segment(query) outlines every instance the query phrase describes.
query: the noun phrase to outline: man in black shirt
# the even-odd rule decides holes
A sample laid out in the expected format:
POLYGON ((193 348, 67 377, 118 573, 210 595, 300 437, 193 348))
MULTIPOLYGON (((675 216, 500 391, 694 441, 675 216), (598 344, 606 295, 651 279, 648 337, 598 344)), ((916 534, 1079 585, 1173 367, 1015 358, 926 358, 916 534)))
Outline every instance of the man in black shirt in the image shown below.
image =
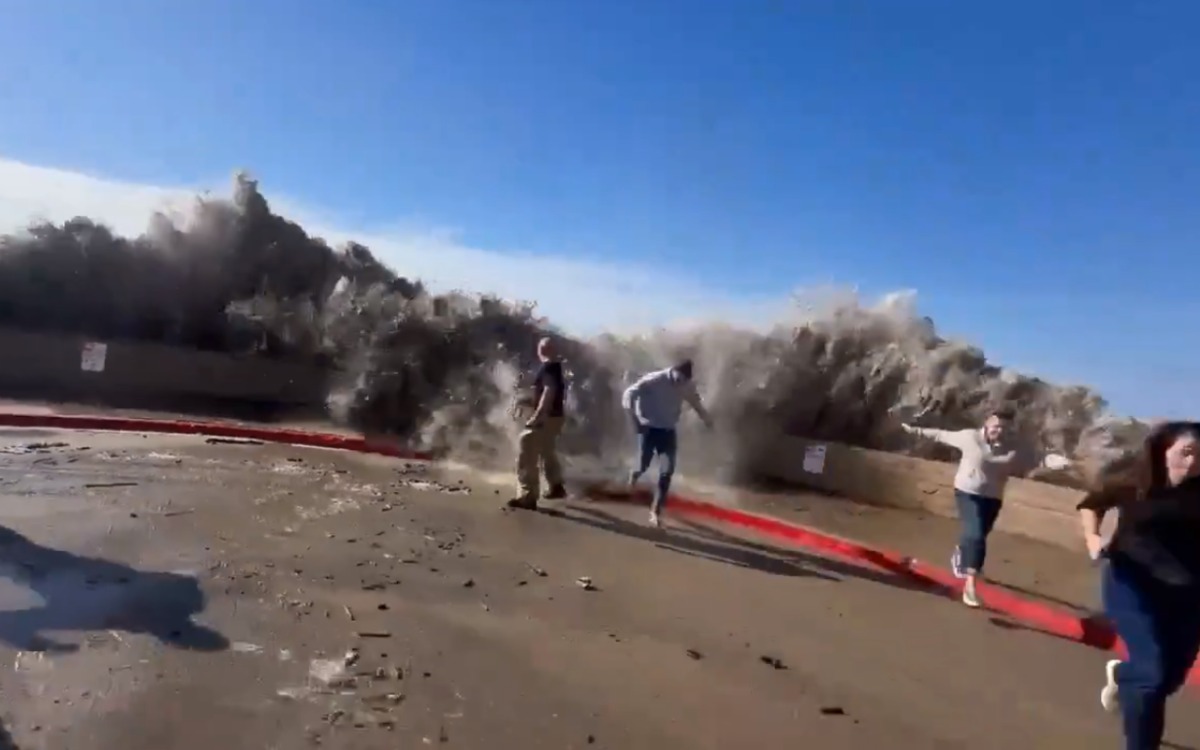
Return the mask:
POLYGON ((564 405, 566 385, 562 364, 558 359, 551 338, 542 338, 538 344, 538 356, 542 363, 535 377, 533 391, 534 411, 520 434, 517 471, 519 490, 518 496, 507 503, 512 508, 536 509, 539 489, 539 462, 548 484, 546 499, 560 499, 566 497, 561 466, 557 453, 557 440, 564 424, 564 405))

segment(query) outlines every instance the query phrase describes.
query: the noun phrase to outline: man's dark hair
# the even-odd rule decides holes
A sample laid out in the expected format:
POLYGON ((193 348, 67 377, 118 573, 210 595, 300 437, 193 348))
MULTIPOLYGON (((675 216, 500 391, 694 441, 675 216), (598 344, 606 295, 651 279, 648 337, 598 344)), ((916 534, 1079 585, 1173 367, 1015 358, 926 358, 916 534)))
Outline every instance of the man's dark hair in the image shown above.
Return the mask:
POLYGON ((680 373, 684 378, 691 379, 693 376, 693 363, 691 359, 685 359, 674 366, 674 370, 680 373))
POLYGON ((1011 407, 1006 406, 995 409, 991 411, 990 416, 993 416, 1004 422, 1012 422, 1016 416, 1015 410, 1011 407))

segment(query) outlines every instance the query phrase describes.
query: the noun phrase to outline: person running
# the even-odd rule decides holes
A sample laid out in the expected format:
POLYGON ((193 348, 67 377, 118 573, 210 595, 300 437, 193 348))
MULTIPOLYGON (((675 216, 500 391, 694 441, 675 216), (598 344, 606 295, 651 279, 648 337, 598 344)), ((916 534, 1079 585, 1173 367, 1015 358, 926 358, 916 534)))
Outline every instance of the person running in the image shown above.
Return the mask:
MULTIPOLYGON (((961 527, 960 539, 952 555, 951 566, 955 577, 965 580, 962 595, 962 602, 972 608, 980 606, 976 583, 983 570, 987 552, 987 541, 1001 510, 1004 490, 1009 476, 1022 476, 1037 465, 1028 452, 1017 447, 1011 428, 1014 415, 1011 410, 1001 409, 989 414, 982 427, 954 431, 901 425, 907 433, 934 440, 959 450, 961 455, 954 481, 955 498, 961 527)), ((1047 456, 1047 464, 1055 463, 1055 468, 1064 468, 1066 461, 1062 456, 1054 456, 1052 461, 1047 456)))
POLYGON ((1104 560, 1101 585, 1104 611, 1129 652, 1126 660, 1110 660, 1106 666, 1106 682, 1099 696, 1105 711, 1121 711, 1126 750, 1159 749, 1164 734, 1166 701, 1182 687, 1200 649, 1200 459, 1200 422, 1168 422, 1155 427, 1145 441, 1132 478, 1113 478, 1087 494, 1078 505, 1086 547, 1093 560, 1104 560), (1107 511, 1118 509, 1117 528, 1109 541, 1102 536, 1100 526, 1107 511))
POLYGON ((677 425, 682 413, 682 406, 685 401, 693 408, 707 427, 712 429, 712 421, 695 387, 692 360, 685 360, 670 368, 649 373, 630 386, 623 394, 622 404, 631 416, 638 435, 638 456, 636 468, 632 471, 629 480, 631 487, 636 484, 657 456, 660 461, 658 481, 652 501, 649 520, 652 526, 661 528, 661 516, 676 466, 677 450, 677 425))
POLYGON ((558 358, 552 338, 541 338, 536 350, 541 364, 534 378, 533 391, 533 414, 525 423, 518 442, 517 474, 519 489, 518 496, 508 502, 508 507, 531 510, 537 509, 539 489, 539 464, 549 486, 544 499, 561 499, 566 497, 562 468, 557 451, 557 441, 564 425, 566 384, 562 364, 558 358))

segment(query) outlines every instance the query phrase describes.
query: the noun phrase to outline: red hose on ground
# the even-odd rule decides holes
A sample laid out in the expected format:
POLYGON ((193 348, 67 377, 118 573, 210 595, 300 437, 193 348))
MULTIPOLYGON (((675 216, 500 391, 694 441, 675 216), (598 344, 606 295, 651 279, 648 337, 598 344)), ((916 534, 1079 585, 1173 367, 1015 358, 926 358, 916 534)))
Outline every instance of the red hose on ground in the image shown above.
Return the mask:
MULTIPOLYGON (((414 460, 432 460, 430 454, 349 435, 253 426, 218 422, 10 412, 0 414, 0 426, 200 435, 342 450, 414 460)), ((697 517, 732 525, 791 544, 909 579, 934 589, 957 594, 962 584, 948 571, 897 553, 867 546, 782 520, 672 494, 666 507, 670 514, 697 517)), ((1004 615, 1022 626, 1099 649, 1124 651, 1111 628, 1094 618, 1083 617, 1038 601, 1026 599, 998 587, 988 586, 979 590, 988 609, 1004 615)), ((612 499, 632 499, 628 493, 607 493, 597 488, 595 494, 612 499)), ((1200 686, 1200 669, 1194 666, 1188 677, 1188 684, 1200 686)))

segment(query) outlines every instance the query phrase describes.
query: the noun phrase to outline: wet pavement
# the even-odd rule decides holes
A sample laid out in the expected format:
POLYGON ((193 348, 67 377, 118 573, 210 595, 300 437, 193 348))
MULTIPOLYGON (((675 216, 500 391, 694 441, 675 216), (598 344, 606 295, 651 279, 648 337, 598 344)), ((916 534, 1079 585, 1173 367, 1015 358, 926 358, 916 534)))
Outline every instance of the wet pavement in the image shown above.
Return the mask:
MULTIPOLYGON (((865 505, 843 497, 793 490, 750 492, 707 487, 693 491, 694 496, 818 529, 831 534, 902 554, 944 568, 949 568, 951 553, 957 543, 960 530, 955 519, 916 510, 865 505)), ((1093 613, 1099 609, 1098 572, 1083 550, 1072 550, 1019 535, 996 531, 990 536, 986 572, 987 580, 1020 595, 1084 615, 1093 613)))
MULTIPOLYGON (((948 567, 950 554, 960 531, 956 520, 921 511, 865 505, 852 499, 802 490, 793 487, 759 491, 736 490, 702 481, 691 482, 683 475, 676 482, 677 489, 695 497, 784 519, 860 542, 892 550, 939 566, 948 567)), ((1093 613, 1099 605, 1097 572, 1081 548, 1070 550, 1024 536, 997 531, 991 537, 987 574, 990 581, 1021 595, 1083 614, 1093 613)), ((83 404, 0 401, 0 409, 30 413, 101 414, 146 418, 162 417, 163 413, 83 404)), ((619 482, 624 468, 579 466, 574 471, 608 483, 619 482)), ((323 421, 290 419, 283 427, 320 431, 346 432, 323 421)))
MULTIPOLYGON (((538 513, 500 511, 506 491, 475 475, 387 459, 295 448, 206 442, 203 438, 0 429, 0 659, 0 717, 17 748, 105 749, 454 747, 495 749, 816 747, 827 748, 1090 748, 1119 746, 1116 723, 1096 705, 1104 654, 1021 629, 885 576, 706 526, 678 523, 663 532, 647 529, 637 508, 568 501, 538 513)), ((1200 747, 1200 718, 1181 697, 1170 716, 1174 747, 1200 747)))

